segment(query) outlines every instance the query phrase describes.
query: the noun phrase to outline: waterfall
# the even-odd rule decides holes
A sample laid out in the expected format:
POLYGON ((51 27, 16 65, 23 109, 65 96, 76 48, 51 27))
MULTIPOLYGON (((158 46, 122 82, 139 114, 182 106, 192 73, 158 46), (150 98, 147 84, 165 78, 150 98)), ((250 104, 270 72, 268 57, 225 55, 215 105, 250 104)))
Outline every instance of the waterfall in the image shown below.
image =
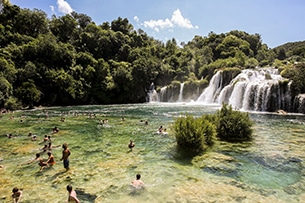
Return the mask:
POLYGON ((222 72, 220 71, 218 71, 212 78, 210 82, 210 84, 199 97, 197 100, 197 102, 211 103, 215 103, 215 99, 217 98, 220 91, 222 87, 222 80, 223 82, 222 72))
POLYGON ((156 102, 160 101, 159 96, 156 90, 151 90, 148 94, 149 102, 156 102))
POLYGON ((183 91, 184 83, 181 83, 180 85, 180 89, 178 98, 178 102, 182 102, 183 100, 183 91))
POLYGON ((206 104, 221 104, 225 103, 230 105, 235 109, 250 111, 262 111, 275 112, 279 110, 299 112, 296 108, 301 109, 300 103, 305 103, 305 99, 297 101, 296 99, 292 105, 292 97, 290 89, 290 82, 286 79, 282 78, 277 69, 273 68, 257 68, 255 69, 247 69, 240 71, 242 72, 235 77, 229 72, 218 71, 212 78, 208 86, 203 90, 198 91, 198 88, 191 87, 188 83, 180 83, 180 87, 177 83, 162 87, 156 93, 156 90, 150 90, 149 97, 149 101, 166 102, 173 102, 194 101, 206 104))
POLYGON ((258 69, 248 69, 244 70, 238 75, 226 86, 222 87, 223 80, 222 75, 220 70, 215 74, 211 80, 209 85, 203 92, 200 96, 197 101, 207 103, 216 103, 218 104, 227 103, 235 109, 259 111, 275 111, 279 109, 285 109, 289 108, 290 104, 290 90, 289 85, 285 87, 282 86, 284 79, 279 74, 277 69, 271 68, 262 68, 258 69))
POLYGON ((159 93, 160 97, 160 100, 158 100, 162 102, 167 100, 168 99, 167 96, 168 96, 167 93, 167 86, 163 87, 162 87, 160 91, 160 95, 159 93))
POLYGON ((159 101, 159 96, 156 90, 155 89, 154 83, 152 82, 149 88, 148 95, 148 101, 151 102, 155 102, 159 101))

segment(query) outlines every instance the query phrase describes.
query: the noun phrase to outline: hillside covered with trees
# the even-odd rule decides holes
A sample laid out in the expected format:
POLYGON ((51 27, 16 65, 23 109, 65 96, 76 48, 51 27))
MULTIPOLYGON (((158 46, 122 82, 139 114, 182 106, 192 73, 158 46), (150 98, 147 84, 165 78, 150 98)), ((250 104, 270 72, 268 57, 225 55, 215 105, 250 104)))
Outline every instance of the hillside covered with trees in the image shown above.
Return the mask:
POLYGON ((271 49, 263 43, 260 34, 249 34, 243 31, 233 30, 227 33, 218 34, 211 31, 207 36, 196 36, 190 41, 178 45, 175 39, 169 40, 165 43, 148 36, 143 30, 135 30, 128 20, 119 17, 115 20, 98 25, 87 15, 74 12, 69 15, 59 16, 53 16, 49 19, 44 11, 24 9, 9 3, 3 3, 0 15, 0 108, 16 109, 23 107, 65 105, 126 103, 139 103, 147 101, 147 94, 152 82, 157 87, 183 82, 198 88, 204 89, 217 69, 236 68, 240 69, 269 66, 275 66, 282 70, 283 76, 293 80, 295 94, 304 93, 305 89, 305 42, 288 43, 277 48, 271 49))

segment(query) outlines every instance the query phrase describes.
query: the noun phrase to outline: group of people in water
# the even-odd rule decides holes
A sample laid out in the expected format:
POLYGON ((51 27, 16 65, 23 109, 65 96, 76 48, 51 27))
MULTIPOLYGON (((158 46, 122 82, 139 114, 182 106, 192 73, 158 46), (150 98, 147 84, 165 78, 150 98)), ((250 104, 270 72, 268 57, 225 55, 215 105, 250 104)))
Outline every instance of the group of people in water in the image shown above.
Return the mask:
MULTIPOLYGON (((71 185, 67 185, 66 189, 68 193, 68 198, 67 202, 71 202, 80 203, 80 201, 77 196, 76 192, 71 185)), ((23 194, 22 189, 21 191, 18 187, 14 187, 12 191, 12 195, 13 201, 15 203, 20 203, 22 199, 23 194)))
MULTIPOLYGON (((40 167, 40 171, 47 167, 52 167, 56 163, 54 155, 52 153, 52 148, 56 148, 61 146, 61 145, 52 146, 52 140, 50 135, 45 135, 43 139, 42 143, 44 143, 44 147, 40 148, 41 152, 36 154, 34 158, 24 163, 19 164, 19 166, 26 164, 31 164, 29 163, 37 162, 40 167), (45 161, 41 155, 46 152, 48 157, 45 161)), ((69 161, 69 157, 71 154, 70 150, 68 147, 67 143, 62 143, 62 149, 63 149, 62 154, 60 161, 63 161, 63 165, 66 170, 69 170, 70 165, 69 161)), ((67 185, 66 189, 69 194, 68 198, 68 202, 74 202, 79 203, 80 201, 77 196, 76 190, 73 190, 71 185, 67 185)), ((131 183, 132 188, 135 190, 144 189, 144 183, 141 179, 141 175, 137 173, 135 179, 131 183)), ((13 200, 17 203, 21 200, 23 193, 19 188, 15 187, 12 191, 12 196, 13 200)), ((158 134, 167 134, 166 128, 160 126, 157 131, 158 134)), ((130 140, 128 147, 131 152, 135 148, 135 144, 133 140, 130 140)), ((32 142, 37 140, 37 136, 30 132, 27 136, 31 138, 32 142)), ((99 124, 102 125, 108 124, 108 119, 103 119, 105 120, 100 120, 99 124)), ((57 127, 52 128, 52 133, 59 133, 59 128, 57 127)), ((7 136, 10 138, 14 137, 11 133, 7 136)), ((148 120, 144 120, 145 125, 148 125, 148 120)), ((65 122, 65 119, 61 118, 61 122, 65 122)), ((91 116, 88 118, 95 118, 95 115, 91 116)), ((126 120, 122 116, 122 121, 126 120)))
MULTIPOLYGON (((52 146, 52 140, 50 135, 45 135, 42 142, 40 144, 44 143, 44 148, 43 146, 40 150, 39 148, 40 152, 36 153, 35 157, 34 158, 27 161, 17 165, 20 166, 37 162, 40 167, 40 171, 47 167, 51 167, 56 163, 54 155, 52 153, 52 148, 56 148, 61 146, 62 145, 52 146), (42 158, 42 154, 46 153, 47 152, 48 157, 46 160, 42 158)), ((67 172, 69 170, 70 166, 69 161, 69 157, 71 154, 71 152, 69 148, 67 143, 63 143, 62 146, 62 156, 60 160, 61 161, 63 161, 63 165, 67 172)), ((22 197, 23 193, 22 190, 17 187, 13 187, 12 194, 13 202, 17 203, 21 202, 22 197)), ((68 202, 73 201, 78 203, 81 202, 77 199, 76 194, 77 193, 73 190, 71 185, 68 185, 67 188, 68 194, 69 192, 69 197, 68 202)), ((28 137, 33 141, 37 141, 37 136, 31 132, 29 132, 28 137)), ((52 130, 52 134, 59 132, 59 128, 55 126, 52 130)), ((17 137, 10 133, 6 136, 9 138, 13 138, 17 137)))

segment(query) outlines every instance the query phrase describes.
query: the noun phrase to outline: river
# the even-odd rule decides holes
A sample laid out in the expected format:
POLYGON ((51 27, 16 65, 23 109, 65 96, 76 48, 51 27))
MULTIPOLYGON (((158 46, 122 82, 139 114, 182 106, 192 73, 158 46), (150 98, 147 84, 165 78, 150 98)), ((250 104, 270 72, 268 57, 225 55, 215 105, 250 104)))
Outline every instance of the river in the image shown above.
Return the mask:
MULTIPOLYGON (((254 122, 253 129, 254 141, 240 144, 234 143, 218 142, 208 151, 203 155, 191 160, 180 155, 176 150, 175 138, 171 129, 171 125, 177 117, 188 114, 198 116, 205 114, 211 114, 218 110, 221 106, 213 105, 204 105, 197 103, 157 103, 114 105, 64 107, 57 107, 3 114, 0 120, 0 150, 1 165, 5 168, 0 169, 0 202, 12 202, 10 195, 13 187, 20 187, 23 192, 23 201, 28 203, 65 202, 68 194, 65 188, 69 183, 75 189, 81 202, 99 203, 156 202, 181 203, 190 202, 302 202, 305 198, 305 170, 304 166, 305 154, 305 115, 297 114, 280 115, 269 113, 250 112, 250 117, 254 122), (45 134, 51 135, 53 146, 60 146, 52 149, 56 162, 54 166, 40 171, 37 163, 18 165, 34 157, 43 145, 42 141, 45 134), (70 162, 70 170, 66 172, 60 160, 62 151, 61 144, 67 142, 71 151, 70 162), (145 190, 134 191, 129 184, 139 172, 145 185, 145 190), (161 125, 168 129, 168 134, 156 134, 157 130, 161 125), (28 136, 29 131, 38 136, 38 141, 32 141, 28 136), (135 142, 135 147, 131 152, 127 146, 131 139, 135 142), (61 130, 57 133, 52 134, 52 129, 55 125, 61 130), (6 138, 7 133, 12 133, 16 138, 6 138), (100 120, 108 120, 106 124, 100 125, 100 120), (64 122, 60 121, 61 116, 65 118, 64 122), (149 121, 147 126, 144 121, 149 121)), ((47 158, 47 154, 42 154, 42 158, 47 158)))

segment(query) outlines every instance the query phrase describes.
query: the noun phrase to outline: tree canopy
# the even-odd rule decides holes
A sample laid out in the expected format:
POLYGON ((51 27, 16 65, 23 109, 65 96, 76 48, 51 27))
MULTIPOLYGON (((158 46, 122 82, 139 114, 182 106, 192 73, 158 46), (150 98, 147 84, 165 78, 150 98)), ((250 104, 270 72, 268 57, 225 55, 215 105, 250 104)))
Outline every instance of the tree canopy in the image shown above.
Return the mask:
MULTIPOLYGON (((133 25, 129 23, 128 19, 119 17, 111 22, 105 22, 98 25, 87 15, 74 12, 60 17, 54 15, 49 19, 43 11, 23 9, 6 1, 2 1, 2 10, 0 14, 0 107, 16 107, 18 103, 24 106, 47 105, 105 104, 116 103, 138 103, 146 101, 147 92, 152 82, 158 87, 168 85, 175 81, 199 84, 202 79, 209 80, 217 69, 230 67, 251 68, 258 66, 272 65, 276 61, 283 66, 289 62, 304 62, 305 54, 304 44, 290 44, 286 46, 270 50, 262 41, 260 34, 249 34, 243 31, 234 30, 227 33, 218 34, 211 32, 206 36, 196 36, 190 41, 178 45, 175 39, 171 39, 164 43, 149 36, 142 30, 134 30, 133 25)), ((302 88, 294 88, 301 92, 305 92, 302 88)))

